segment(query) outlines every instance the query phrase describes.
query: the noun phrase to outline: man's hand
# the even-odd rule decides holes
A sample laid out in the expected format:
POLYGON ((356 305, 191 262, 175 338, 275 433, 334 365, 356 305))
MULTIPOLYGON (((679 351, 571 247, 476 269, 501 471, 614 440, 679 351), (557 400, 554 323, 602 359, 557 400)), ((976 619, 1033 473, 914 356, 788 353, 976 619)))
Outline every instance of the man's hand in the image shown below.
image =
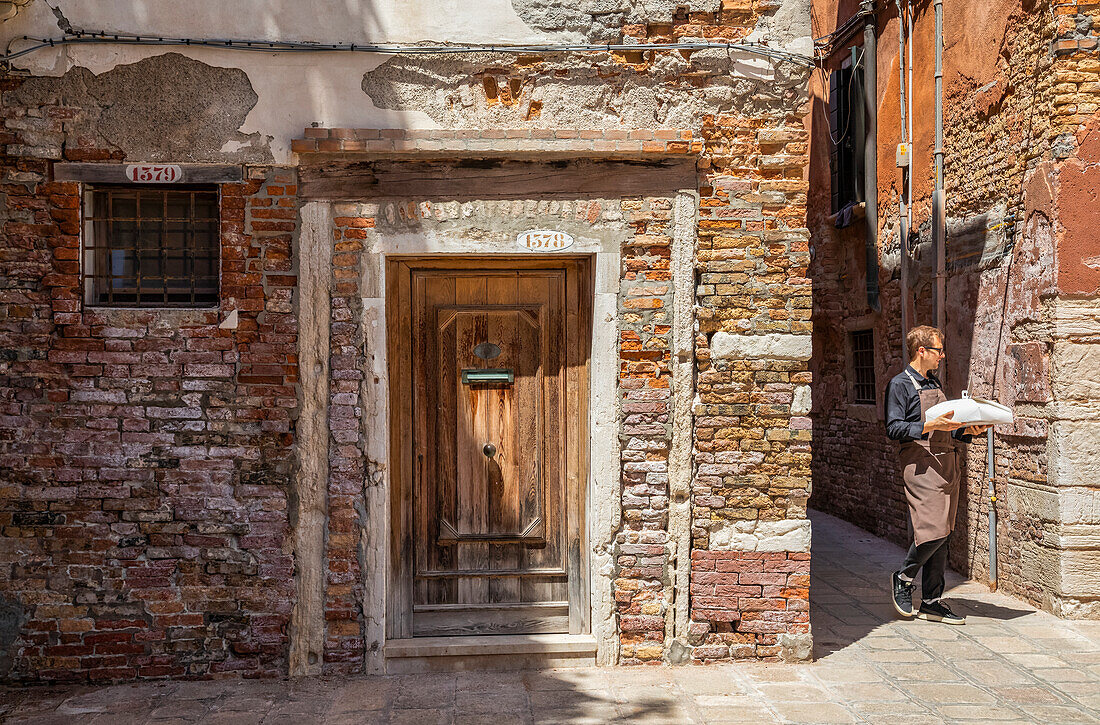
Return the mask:
POLYGON ((923 429, 923 433, 928 433, 936 431, 944 431, 951 432, 963 427, 966 423, 958 422, 953 420, 953 410, 952 410, 924 423, 923 429))
POLYGON ((966 427, 965 434, 975 436, 983 434, 990 428, 993 427, 990 425, 972 425, 966 427))

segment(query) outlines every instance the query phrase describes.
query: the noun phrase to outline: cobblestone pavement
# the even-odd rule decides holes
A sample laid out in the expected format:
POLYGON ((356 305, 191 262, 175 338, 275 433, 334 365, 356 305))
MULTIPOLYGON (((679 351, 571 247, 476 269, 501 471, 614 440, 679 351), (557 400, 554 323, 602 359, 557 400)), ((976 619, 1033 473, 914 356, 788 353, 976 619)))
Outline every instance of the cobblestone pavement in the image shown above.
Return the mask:
POLYGON ((949 580, 948 599, 969 617, 964 627, 896 619, 887 597, 888 573, 903 553, 897 547, 831 517, 815 513, 811 605, 817 660, 809 665, 737 664, 709 667, 614 668, 265 681, 158 682, 102 687, 0 689, 0 710, 7 722, 110 725, 134 723, 381 723, 495 725, 546 723, 829 723, 969 722, 1100 723, 1100 622, 1066 622, 958 577, 949 580))

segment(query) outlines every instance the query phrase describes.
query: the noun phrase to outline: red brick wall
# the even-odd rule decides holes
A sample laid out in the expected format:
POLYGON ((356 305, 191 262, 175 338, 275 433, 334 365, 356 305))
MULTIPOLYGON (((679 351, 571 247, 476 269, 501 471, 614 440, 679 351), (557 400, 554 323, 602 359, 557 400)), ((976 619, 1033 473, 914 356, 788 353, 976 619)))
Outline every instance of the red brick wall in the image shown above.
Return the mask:
POLYGON ((672 202, 670 198, 623 198, 621 210, 634 232, 633 239, 621 248, 623 281, 620 297, 620 366, 622 470, 622 498, 623 526, 619 538, 614 594, 621 632, 621 663, 660 662, 664 655, 665 616, 671 596, 668 566, 670 556, 668 528, 669 510, 668 459, 672 436, 670 421, 670 350, 672 322, 671 251, 672 202))
POLYGON ((297 366, 291 239, 296 227, 293 175, 275 170, 264 179, 222 186, 221 310, 96 309, 83 305, 79 282, 80 185, 49 182, 49 161, 2 155, 0 166, 9 214, 0 232, 0 525, 5 565, 0 570, 0 598, 18 622, 7 677, 16 680, 108 680, 172 676, 206 676, 229 671, 251 676, 284 674, 287 652, 286 629, 293 597, 293 565, 287 550, 289 488, 292 478, 297 366), (237 309, 241 320, 234 331, 217 327, 230 309, 237 309))
POLYGON ((792 413, 796 387, 809 385, 812 379, 807 360, 712 359, 710 341, 716 332, 738 335, 810 335, 811 303, 808 244, 805 220, 807 134, 801 120, 780 114, 745 117, 732 115, 706 119, 696 267, 699 333, 696 338, 695 475, 692 492, 692 572, 690 641, 695 662, 731 657, 778 657, 780 633, 808 634, 808 619, 788 620, 786 603, 775 597, 728 597, 695 585, 713 561, 752 560, 763 574, 785 577, 786 558, 804 556, 794 551, 763 555, 752 552, 712 551, 710 527, 740 522, 763 523, 803 519, 810 488, 811 426, 808 417, 792 413), (766 609, 777 617, 772 628, 754 624, 766 609))
POLYGON ((337 216, 335 220, 333 266, 331 293, 329 443, 328 533, 326 539, 326 632, 323 672, 348 674, 362 672, 364 643, 362 630, 365 620, 359 553, 361 544, 363 493, 367 462, 360 419, 363 407, 360 395, 362 379, 366 368, 361 321, 360 266, 366 230, 374 225, 374 218, 337 216))
POLYGON ((704 663, 732 658, 773 658, 779 655, 778 635, 809 633, 809 599, 810 553, 779 552, 695 551, 691 554, 691 637, 695 646, 692 653, 693 661, 704 663))

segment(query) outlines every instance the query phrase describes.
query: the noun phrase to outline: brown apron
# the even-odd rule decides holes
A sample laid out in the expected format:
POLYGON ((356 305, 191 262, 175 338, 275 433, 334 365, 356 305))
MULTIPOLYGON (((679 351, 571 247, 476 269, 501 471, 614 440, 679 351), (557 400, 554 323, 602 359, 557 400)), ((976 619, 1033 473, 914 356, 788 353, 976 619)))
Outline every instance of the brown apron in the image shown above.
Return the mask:
MULTIPOLYGON (((948 536, 954 528, 961 478, 959 455, 960 444, 947 431, 933 431, 927 440, 919 439, 902 444, 900 454, 905 490, 916 545, 948 536)), ((940 388, 922 390, 916 380, 906 371, 907 375, 919 393, 922 423, 926 421, 926 412, 931 407, 947 399, 940 388)))

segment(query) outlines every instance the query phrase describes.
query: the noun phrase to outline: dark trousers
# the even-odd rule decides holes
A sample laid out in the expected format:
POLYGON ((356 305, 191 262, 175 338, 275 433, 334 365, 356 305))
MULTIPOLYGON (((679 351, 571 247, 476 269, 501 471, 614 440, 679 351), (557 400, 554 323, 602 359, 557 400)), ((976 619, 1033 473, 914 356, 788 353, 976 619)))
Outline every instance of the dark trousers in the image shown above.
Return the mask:
POLYGON ((942 596, 945 588, 945 572, 948 555, 948 536, 925 542, 919 545, 912 544, 909 549, 899 575, 903 579, 911 582, 915 579, 917 572, 921 570, 921 599, 929 603, 939 600, 942 596))

